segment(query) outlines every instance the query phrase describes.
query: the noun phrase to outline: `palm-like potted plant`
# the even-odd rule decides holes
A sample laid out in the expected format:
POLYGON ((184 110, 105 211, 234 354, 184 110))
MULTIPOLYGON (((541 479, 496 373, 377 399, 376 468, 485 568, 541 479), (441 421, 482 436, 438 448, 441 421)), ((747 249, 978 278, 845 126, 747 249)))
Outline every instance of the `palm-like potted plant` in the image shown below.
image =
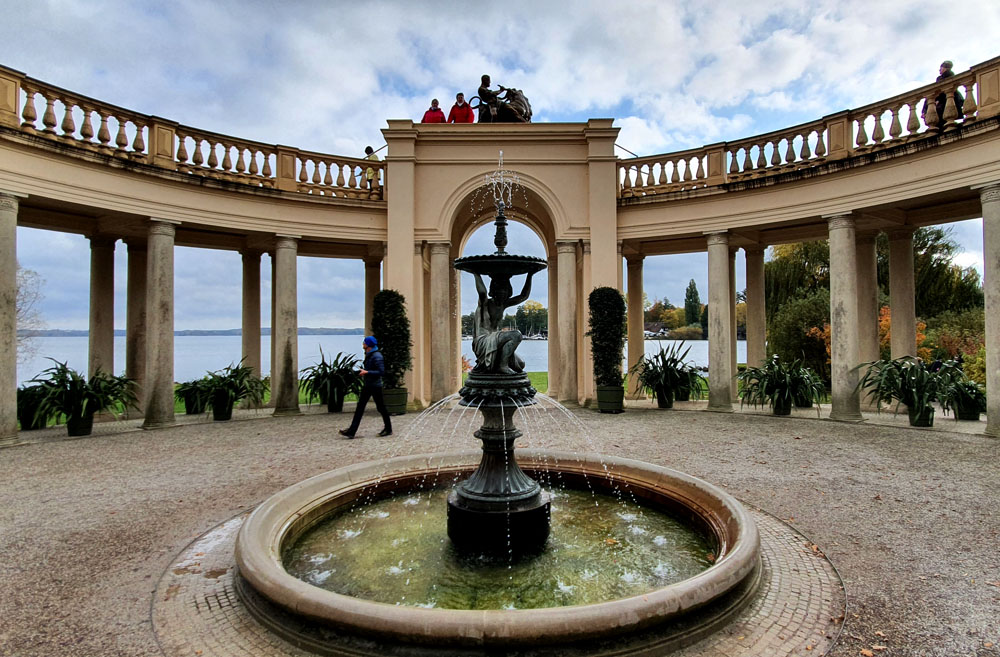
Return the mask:
POLYGON ((963 378, 951 381, 945 384, 939 395, 942 406, 946 411, 954 410, 956 420, 979 421, 981 413, 986 412, 986 393, 981 385, 963 376, 963 378))
POLYGON ((357 392, 360 388, 361 380, 357 373, 359 363, 358 359, 350 355, 339 353, 328 363, 325 359, 325 355, 320 347, 321 359, 320 363, 304 368, 301 372, 299 384, 309 400, 318 398, 321 404, 326 404, 330 413, 342 411, 345 396, 351 392, 357 392))
POLYGON ((654 394, 659 408, 665 409, 672 408, 675 398, 686 392, 689 399, 693 382, 697 386, 696 390, 700 393, 701 378, 691 366, 684 361, 691 347, 684 349, 684 341, 671 346, 669 350, 660 349, 657 353, 645 356, 629 370, 629 374, 636 377, 645 390, 654 394))
POLYGON ((587 335, 591 337, 593 369, 596 386, 598 409, 603 413, 621 413, 623 409, 624 392, 622 367, 626 332, 625 318, 626 314, 626 301, 619 290, 609 287, 597 287, 589 294, 589 330, 587 335))
POLYGON ((47 425, 50 415, 39 413, 39 408, 45 395, 45 389, 40 384, 22 386, 17 389, 16 398, 16 413, 22 431, 42 429, 47 425))
POLYGON ((407 391, 404 385, 405 374, 412 366, 410 322, 406 312, 404 296, 396 290, 386 289, 378 292, 373 299, 371 335, 376 339, 385 361, 385 373, 383 379, 383 395, 388 412, 394 416, 406 413, 407 391))
POLYGON ((56 364, 39 374, 48 378, 36 378, 31 381, 42 389, 42 397, 35 418, 46 418, 60 414, 66 416, 67 433, 71 436, 83 436, 92 434, 94 415, 99 412, 110 411, 116 414, 137 405, 135 381, 124 376, 113 376, 98 370, 88 379, 82 374, 68 367, 67 363, 50 359, 56 364))
POLYGON ((941 399, 943 392, 948 385, 961 380, 963 374, 953 361, 944 362, 937 371, 932 371, 922 359, 909 356, 903 356, 895 359, 884 359, 860 365, 858 369, 865 368, 856 389, 867 391, 865 396, 878 403, 895 404, 895 413, 901 404, 907 407, 910 426, 932 427, 935 410, 932 403, 941 399))
POLYGON ((213 421, 226 421, 231 419, 233 407, 238 402, 245 399, 255 406, 261 405, 265 394, 268 390, 267 383, 256 377, 253 368, 243 365, 245 358, 236 365, 232 364, 220 370, 207 373, 205 386, 208 393, 208 404, 213 414, 213 421))
POLYGON ((824 388, 819 378, 808 368, 802 366, 802 360, 796 359, 790 363, 782 362, 777 354, 759 367, 749 367, 738 373, 737 377, 740 387, 741 406, 746 403, 756 407, 770 406, 774 415, 789 415, 796 398, 809 400, 817 405, 817 414, 819 414, 819 405, 824 388))
POLYGON ((179 384, 175 390, 175 398, 184 403, 186 415, 196 415, 204 412, 208 402, 209 393, 208 384, 208 377, 201 378, 179 384))

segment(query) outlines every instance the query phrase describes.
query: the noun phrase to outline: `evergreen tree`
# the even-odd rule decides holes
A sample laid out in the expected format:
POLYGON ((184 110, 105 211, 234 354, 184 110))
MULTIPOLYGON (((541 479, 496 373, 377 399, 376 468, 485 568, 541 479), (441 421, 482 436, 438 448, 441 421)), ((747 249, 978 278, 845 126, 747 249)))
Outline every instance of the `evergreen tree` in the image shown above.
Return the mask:
POLYGON ((695 324, 699 323, 702 310, 699 294, 694 279, 691 279, 686 291, 684 308, 685 310, 685 321, 687 325, 695 324))

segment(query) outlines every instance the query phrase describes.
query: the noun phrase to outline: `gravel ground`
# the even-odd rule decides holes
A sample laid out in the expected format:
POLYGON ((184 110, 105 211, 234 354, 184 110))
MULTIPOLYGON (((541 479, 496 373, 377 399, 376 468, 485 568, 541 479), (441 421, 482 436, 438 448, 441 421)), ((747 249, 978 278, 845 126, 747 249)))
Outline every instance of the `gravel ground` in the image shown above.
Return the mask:
MULTIPOLYGON (((935 430, 913 430, 884 415, 862 425, 803 418, 776 418, 754 413, 718 414, 688 410, 661 411, 636 407, 617 417, 574 408, 569 416, 536 407, 517 423, 535 430, 518 444, 615 454, 673 467, 715 483, 748 504, 786 520, 816 543, 838 568, 846 587, 849 604, 842 637, 829 655, 930 656, 1000 655, 1000 562, 998 554, 999 441, 973 432, 979 428, 939 418, 935 430)), ((470 434, 475 414, 443 409, 432 420, 411 415, 394 418, 395 436, 375 438, 380 425, 376 416, 365 417, 359 440, 346 440, 335 434, 347 418, 312 412, 282 419, 244 413, 233 422, 185 424, 153 432, 136 431, 132 422, 96 426, 94 437, 60 440, 61 427, 32 433, 31 442, 0 451, 0 656, 160 656, 149 616, 156 582, 178 552, 197 536, 299 480, 349 463, 403 454, 477 447, 470 434)))

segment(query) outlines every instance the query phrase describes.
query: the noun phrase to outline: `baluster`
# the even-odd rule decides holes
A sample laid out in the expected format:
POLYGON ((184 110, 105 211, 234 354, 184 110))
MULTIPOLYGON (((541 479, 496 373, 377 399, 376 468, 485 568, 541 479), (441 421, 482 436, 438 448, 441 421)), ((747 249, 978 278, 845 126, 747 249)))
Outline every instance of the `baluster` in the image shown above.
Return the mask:
POLYGON ((752 171, 752 162, 750 152, 750 146, 748 146, 743 148, 743 156, 741 164, 742 165, 741 170, 745 173, 752 171))
POLYGON ((628 197, 633 195, 631 188, 632 187, 631 183, 630 168, 626 166, 622 166, 622 170, 624 174, 622 185, 623 193, 623 197, 628 197))
POLYGON ((815 152, 817 157, 823 157, 827 154, 825 143, 825 130, 811 131, 807 137, 814 133, 817 135, 817 139, 815 152))
POLYGON ((696 178, 703 181, 706 177, 705 164, 705 158, 701 157, 697 157, 698 165, 696 174, 696 178))
POLYGON ((110 142, 111 138, 108 123, 108 116, 98 110, 100 118, 100 126, 98 132, 98 138, 101 148, 106 151, 110 151, 110 142))
POLYGON ((128 145, 128 141, 125 127, 127 122, 117 117, 118 125, 118 132, 116 136, 116 140, 117 151, 124 152, 128 145))
POLYGON ((313 160, 313 170, 311 180, 312 184, 317 185, 320 183, 320 176, 319 172, 320 168, 320 160, 313 160))
POLYGON ((333 162, 334 166, 336 167, 337 171, 336 188, 344 188, 345 184, 345 179, 343 171, 343 165, 337 162, 333 162))
POLYGON ((332 166, 331 162, 325 161, 323 163, 325 166, 325 171, 323 179, 323 185, 327 188, 331 187, 333 183, 332 170, 332 166))
POLYGON ((780 148, 782 139, 787 140, 787 137, 783 137, 777 139, 772 142, 772 152, 770 160, 771 167, 778 167, 781 163, 781 159, 780 148))
POLYGON ((189 157, 186 147, 186 135, 178 132, 178 147, 176 153, 176 158, 179 163, 183 165, 187 164, 189 157))
POLYGON ((975 92, 971 82, 963 84, 965 91, 965 101, 963 107, 964 118, 974 117, 978 110, 978 108, 975 97, 975 92))
POLYGON ((75 106, 72 102, 63 100, 64 110, 64 115, 61 127, 62 133, 61 137, 68 140, 74 140, 76 129, 75 122, 73 118, 72 111, 75 106))
POLYGON ((902 133, 902 127, 899 118, 899 111, 901 110, 901 106, 898 108, 890 108, 892 118, 890 123, 889 132, 890 140, 895 140, 899 138, 902 133))
POLYGON ((237 161, 238 173, 245 176, 248 168, 246 161, 247 152, 245 149, 237 147, 237 161))
POLYGON ((272 175, 272 170, 270 164, 270 159, 269 154, 265 152, 263 155, 263 166, 262 175, 267 178, 270 178, 272 175))
POLYGON ((858 131, 855 142, 857 147, 861 147, 865 146, 868 142, 868 138, 865 126, 865 121, 866 123, 868 117, 867 116, 862 119, 858 120, 858 131))
POLYGON ((679 174, 678 161, 673 159, 671 162, 671 166, 670 183, 673 184, 680 182, 681 179, 679 174))
POLYGON ((200 167, 202 166, 204 162, 202 150, 202 139, 194 137, 194 145, 192 161, 195 166, 200 167))
POLYGON ((87 142, 89 144, 92 140, 94 136, 94 132, 91 120, 91 114, 92 110, 89 108, 84 106, 80 106, 83 113, 83 118, 80 133, 83 141, 87 142))
POLYGON ((941 123, 943 126, 953 124, 957 118, 959 118, 957 107, 954 98, 954 93, 957 89, 957 85, 951 89, 945 90, 946 96, 946 100, 941 123))
POLYGON ((918 132, 920 128, 920 120, 919 122, 917 107, 919 100, 912 100, 907 102, 908 110, 908 119, 906 127, 908 135, 912 136, 918 132))
POLYGON ((300 159, 300 169, 299 174, 298 181, 303 184, 308 182, 307 167, 307 163, 311 160, 305 159, 300 159))
POLYGON ((811 152, 809 144, 809 133, 802 135, 803 142, 802 143, 802 147, 800 151, 800 156, 803 161, 809 160, 811 157, 811 152))
POLYGON ((766 168, 767 164, 765 157, 765 150, 766 142, 756 145, 758 149, 758 154, 755 166, 756 169, 762 169, 766 168))
POLYGON ((219 161, 217 154, 217 149, 220 144, 211 140, 207 141, 209 152, 207 163, 208 168, 214 170, 218 169, 219 161))
POLYGON ((937 112, 935 99, 930 97, 925 98, 926 113, 924 117, 924 121, 928 128, 935 128, 939 126, 940 122, 940 118, 937 112))
POLYGON ((684 159, 684 174, 683 179, 688 182, 695 180, 694 169, 692 163, 693 160, 688 159, 684 159))
POLYGON ((133 153, 145 154, 146 149, 144 139, 143 133, 146 126, 133 122, 136 127, 136 134, 132 146, 133 153))
POLYGON ((883 142, 885 138, 885 133, 882 124, 882 116, 885 110, 880 111, 875 113, 875 123, 872 138, 874 144, 879 144, 883 142))
POLYGON ((249 167, 249 171, 250 175, 257 177, 259 173, 259 170, 257 160, 258 151, 256 149, 248 150, 248 152, 250 155, 249 167))
POLYGON ((43 133, 55 135, 55 130, 56 122, 54 110, 54 98, 50 97, 46 97, 46 108, 43 117, 43 124, 45 127, 43 133))
POLYGON ((231 151, 234 145, 223 142, 221 145, 223 149, 223 156, 221 166, 223 171, 228 173, 232 171, 233 166, 232 162, 231 151))
POLYGON ((785 164, 793 164, 796 159, 794 147, 794 139, 795 135, 789 135, 785 137, 786 147, 784 156, 785 164))
POLYGON ((35 132, 35 124, 37 120, 37 111, 35 105, 35 96, 37 92, 26 87, 23 87, 26 95, 25 102, 22 112, 22 120, 21 127, 26 131, 31 132, 35 132))
POLYGON ((666 169, 667 161, 665 160, 658 163, 659 169, 657 181, 657 185, 660 186, 665 185, 667 182, 666 169))

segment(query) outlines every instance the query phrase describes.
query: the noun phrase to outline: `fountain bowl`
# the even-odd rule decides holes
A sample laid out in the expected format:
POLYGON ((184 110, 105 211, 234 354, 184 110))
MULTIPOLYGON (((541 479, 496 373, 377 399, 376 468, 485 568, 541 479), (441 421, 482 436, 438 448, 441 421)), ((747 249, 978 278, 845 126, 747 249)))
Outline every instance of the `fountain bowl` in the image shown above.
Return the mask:
MULTIPOLYGON (((377 643, 434 645, 435 650, 473 646, 490 647, 548 645, 572 646, 582 641, 623 635, 642 636, 635 654, 650 649, 650 642, 660 647, 688 644, 715 630, 752 599, 759 576, 760 542, 757 529, 748 512, 733 498, 715 486, 675 470, 623 458, 549 450, 519 449, 518 462, 527 473, 557 473, 564 481, 586 482, 595 489, 628 491, 645 505, 662 509, 700 528, 716 544, 716 563, 696 576, 641 595, 589 605, 533 609, 484 611, 435 609, 391 605, 342 595, 313 586, 287 573, 282 564, 283 549, 328 515, 364 500, 427 486, 427 480, 449 481, 476 468, 480 451, 408 456, 353 465, 312 477, 275 494, 250 514, 238 534, 235 555, 239 575, 237 588, 251 612, 273 630, 303 647, 317 642, 301 635, 303 626, 331 627, 337 637, 358 636, 373 654, 389 654, 377 643)), ((342 654, 335 649, 323 649, 327 654, 342 654)))

